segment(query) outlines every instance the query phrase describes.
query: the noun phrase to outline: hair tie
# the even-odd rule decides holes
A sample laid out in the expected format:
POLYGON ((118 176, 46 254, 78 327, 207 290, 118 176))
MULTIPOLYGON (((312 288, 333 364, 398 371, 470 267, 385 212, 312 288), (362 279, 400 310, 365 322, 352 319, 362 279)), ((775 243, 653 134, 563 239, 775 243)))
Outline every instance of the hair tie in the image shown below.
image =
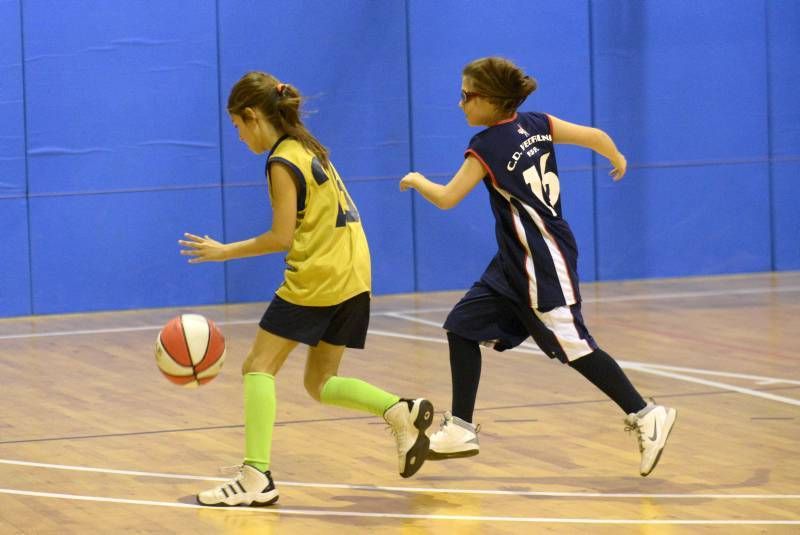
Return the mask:
POLYGON ((276 91, 279 96, 283 96, 286 86, 286 84, 282 83, 280 83, 276 85, 276 91))

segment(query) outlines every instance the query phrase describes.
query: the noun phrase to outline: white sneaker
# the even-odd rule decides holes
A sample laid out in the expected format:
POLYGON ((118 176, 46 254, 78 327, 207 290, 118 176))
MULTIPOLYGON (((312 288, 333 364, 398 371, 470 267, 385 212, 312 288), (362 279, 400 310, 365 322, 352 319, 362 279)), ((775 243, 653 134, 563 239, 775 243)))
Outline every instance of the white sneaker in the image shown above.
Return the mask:
POLYGON ((385 411, 384 416, 396 440, 399 470, 401 476, 405 478, 411 477, 420 469, 426 458, 429 446, 429 440, 425 433, 426 429, 431 425, 433 417, 433 405, 426 399, 420 398, 415 400, 402 399, 385 411))
POLYGON ((477 434, 480 427, 453 416, 449 411, 445 413, 439 430, 430 437, 430 448, 428 454, 428 460, 439 460, 473 456, 479 454, 479 442, 477 434))
POLYGON ((274 504, 279 496, 272 479, 270 471, 264 472, 245 464, 240 467, 239 472, 233 480, 210 490, 199 493, 196 498, 198 502, 203 505, 215 506, 256 505, 261 506, 274 504))
POLYGON ((636 431, 641 455, 640 474, 645 477, 654 469, 660 458, 662 452, 676 419, 677 413, 676 409, 655 404, 652 399, 646 407, 637 413, 631 413, 625 419, 626 431, 636 431))

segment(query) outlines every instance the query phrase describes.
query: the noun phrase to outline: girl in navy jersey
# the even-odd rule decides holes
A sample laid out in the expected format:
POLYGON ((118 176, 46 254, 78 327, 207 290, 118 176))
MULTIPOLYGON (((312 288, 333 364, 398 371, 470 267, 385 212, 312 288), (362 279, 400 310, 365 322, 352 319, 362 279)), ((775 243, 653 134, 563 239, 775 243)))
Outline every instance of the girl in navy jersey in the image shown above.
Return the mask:
POLYGON ((507 59, 492 57, 475 60, 463 69, 460 105, 470 126, 487 127, 471 139, 461 168, 446 185, 434 183, 414 171, 400 181, 400 190, 415 189, 430 202, 443 210, 457 205, 481 180, 486 186, 495 220, 498 251, 480 278, 452 310, 444 325, 448 337, 453 388, 452 413, 446 413, 441 428, 431 436, 429 460, 478 455, 480 445, 472 419, 481 370, 480 343, 501 351, 515 347, 530 336, 545 353, 575 369, 606 394, 625 412, 627 426, 636 431, 641 453, 640 475, 647 476, 657 463, 676 418, 676 410, 644 401, 614 359, 597 346, 582 319, 577 271, 577 247, 572 231, 562 216, 559 178, 554 144, 563 143, 587 147, 607 158, 612 166, 611 177, 617 181, 625 175, 627 161, 607 134, 598 129, 574 124, 544 113, 516 111, 538 84, 507 59))

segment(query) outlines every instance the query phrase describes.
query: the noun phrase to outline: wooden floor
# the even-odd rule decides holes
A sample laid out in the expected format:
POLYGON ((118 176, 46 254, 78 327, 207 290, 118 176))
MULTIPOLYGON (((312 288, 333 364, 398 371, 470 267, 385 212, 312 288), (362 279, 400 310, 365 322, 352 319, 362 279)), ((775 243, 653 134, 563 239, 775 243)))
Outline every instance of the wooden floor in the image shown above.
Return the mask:
MULTIPOLYGON (((647 479, 638 475, 638 452, 634 437, 623 432, 622 412, 574 371, 542 356, 533 346, 504 354, 485 350, 476 419, 481 425, 481 455, 470 459, 427 463, 412 480, 397 476, 393 441, 380 418, 314 403, 301 387, 305 352, 296 350, 278 377, 278 422, 274 435, 272 469, 282 496, 274 508, 204 508, 194 505, 193 495, 223 479, 217 468, 240 463, 243 451, 240 367, 265 304, 169 309, 6 319, 0 325, 0 533, 117 533, 344 534, 366 532, 414 534, 566 533, 800 533, 800 272, 742 276, 583 285, 584 316, 599 345, 618 359, 641 392, 678 409, 677 425, 658 467, 647 479), (178 312, 203 313, 219 323, 228 341, 228 359, 220 377, 195 391, 173 386, 158 374, 152 350, 159 326, 178 312)), ((450 374, 442 321, 460 292, 376 297, 366 351, 348 351, 341 370, 404 396, 428 396, 440 412, 450 407, 450 374)))

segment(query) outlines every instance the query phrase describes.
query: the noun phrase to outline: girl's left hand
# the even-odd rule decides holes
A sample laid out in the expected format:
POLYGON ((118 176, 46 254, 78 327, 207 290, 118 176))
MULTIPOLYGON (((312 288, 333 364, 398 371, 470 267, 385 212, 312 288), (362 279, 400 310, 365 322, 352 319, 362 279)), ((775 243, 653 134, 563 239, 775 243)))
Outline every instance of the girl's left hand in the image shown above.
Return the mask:
POLYGON ((185 248, 180 251, 181 255, 193 257, 188 260, 189 263, 198 263, 212 261, 222 261, 226 260, 225 253, 225 244, 217 241, 207 235, 202 237, 188 233, 185 233, 186 240, 179 240, 178 243, 185 248))
POLYGON ((409 189, 416 189, 417 181, 423 177, 420 173, 414 172, 410 172, 403 177, 400 182, 399 186, 401 191, 405 191, 409 189))

